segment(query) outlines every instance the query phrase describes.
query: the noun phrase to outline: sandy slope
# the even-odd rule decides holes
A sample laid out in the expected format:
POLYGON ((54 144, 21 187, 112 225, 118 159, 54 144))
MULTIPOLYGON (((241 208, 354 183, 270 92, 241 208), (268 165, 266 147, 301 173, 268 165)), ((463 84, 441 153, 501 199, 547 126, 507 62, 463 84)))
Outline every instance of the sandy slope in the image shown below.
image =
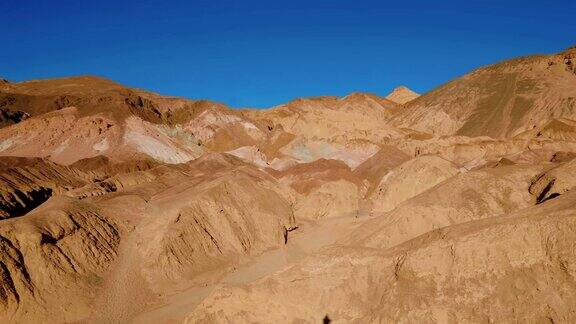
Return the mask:
POLYGON ((363 222, 366 218, 352 218, 344 216, 327 220, 316 221, 302 224, 298 229, 290 233, 288 243, 279 249, 275 249, 265 252, 258 256, 235 268, 230 272, 224 275, 214 283, 206 284, 189 288, 185 290, 175 292, 147 311, 132 319, 133 323, 181 322, 187 316, 207 297, 214 291, 229 284, 238 285, 253 283, 267 276, 280 272, 293 266, 310 255, 333 243, 351 230, 355 228, 363 222))
POLYGON ((574 194, 535 208, 506 216, 464 223, 428 233, 390 249, 384 250, 343 246, 327 249, 289 269, 248 285, 229 284, 214 292, 196 308, 188 318, 188 322, 218 322, 291 321, 297 319, 307 322, 316 322, 327 316, 337 321, 348 322, 428 321, 432 322, 463 321, 547 321, 573 322, 576 309, 573 270, 574 247, 570 240, 575 234, 574 194))

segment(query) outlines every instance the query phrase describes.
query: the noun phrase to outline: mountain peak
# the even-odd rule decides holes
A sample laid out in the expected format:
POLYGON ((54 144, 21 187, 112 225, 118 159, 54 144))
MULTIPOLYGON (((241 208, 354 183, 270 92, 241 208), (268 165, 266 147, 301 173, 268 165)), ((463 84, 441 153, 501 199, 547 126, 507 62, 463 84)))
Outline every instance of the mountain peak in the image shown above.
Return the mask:
POLYGON ((386 96, 386 99, 402 105, 407 103, 419 97, 419 94, 413 91, 407 87, 405 86, 399 86, 394 89, 390 94, 386 96))

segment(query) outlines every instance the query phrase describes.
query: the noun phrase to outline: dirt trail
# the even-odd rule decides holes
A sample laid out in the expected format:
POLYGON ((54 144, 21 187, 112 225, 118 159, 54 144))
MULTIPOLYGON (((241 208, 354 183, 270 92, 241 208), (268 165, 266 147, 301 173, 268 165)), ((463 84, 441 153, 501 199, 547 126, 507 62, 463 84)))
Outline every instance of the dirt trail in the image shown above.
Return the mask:
POLYGON ((140 314, 132 319, 132 323, 179 323, 192 312, 194 308, 216 288, 222 284, 246 284, 286 269, 307 256, 335 242, 344 235, 348 233, 369 218, 365 217, 356 218, 347 216, 319 221, 302 223, 300 227, 289 234, 288 243, 280 248, 265 252, 239 267, 225 276, 218 284, 203 287, 196 286, 166 297, 164 305, 152 310, 140 314))

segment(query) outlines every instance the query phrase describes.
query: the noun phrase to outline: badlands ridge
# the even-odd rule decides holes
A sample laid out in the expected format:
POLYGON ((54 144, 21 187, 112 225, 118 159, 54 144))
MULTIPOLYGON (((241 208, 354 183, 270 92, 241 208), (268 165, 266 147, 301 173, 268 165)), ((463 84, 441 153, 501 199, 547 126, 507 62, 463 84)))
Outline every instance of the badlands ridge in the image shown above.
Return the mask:
POLYGON ((528 56, 480 68, 420 96, 403 86, 384 97, 357 92, 346 96, 303 98, 265 110, 232 109, 216 102, 169 97, 126 87, 105 79, 87 76, 16 83, 0 80, 0 322, 164 323, 323 322, 576 322, 576 47, 557 54, 528 56))

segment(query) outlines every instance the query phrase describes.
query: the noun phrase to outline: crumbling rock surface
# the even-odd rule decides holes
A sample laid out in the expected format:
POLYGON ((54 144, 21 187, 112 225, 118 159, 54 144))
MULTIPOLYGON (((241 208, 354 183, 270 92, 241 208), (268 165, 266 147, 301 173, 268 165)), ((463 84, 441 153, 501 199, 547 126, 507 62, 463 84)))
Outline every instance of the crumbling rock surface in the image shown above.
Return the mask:
POLYGON ((0 245, 2 249, 0 264, 3 279, 0 288, 1 317, 5 321, 11 320, 24 321, 74 321, 86 317, 90 311, 90 304, 103 276, 115 258, 120 238, 118 225, 95 206, 67 199, 53 201, 33 212, 21 217, 2 221, 0 229, 0 245))

